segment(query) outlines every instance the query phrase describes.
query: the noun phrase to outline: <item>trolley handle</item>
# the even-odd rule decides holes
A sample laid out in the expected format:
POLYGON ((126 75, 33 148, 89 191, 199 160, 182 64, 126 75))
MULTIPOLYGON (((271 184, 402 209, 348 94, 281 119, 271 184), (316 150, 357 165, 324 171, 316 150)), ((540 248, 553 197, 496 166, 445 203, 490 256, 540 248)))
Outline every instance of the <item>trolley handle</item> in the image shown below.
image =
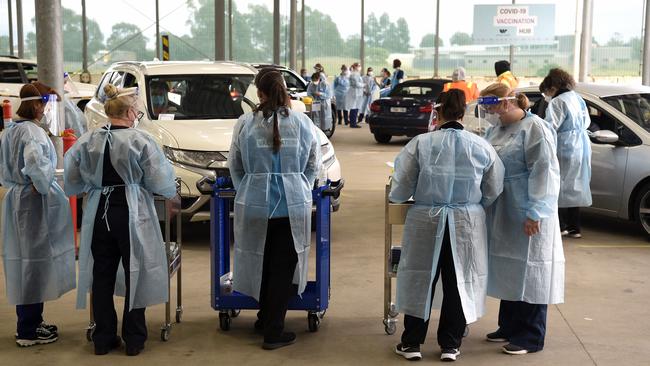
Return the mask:
POLYGON ((342 189, 344 186, 345 181, 342 178, 337 185, 333 186, 332 187, 331 182, 328 186, 328 188, 324 189, 322 195, 325 196, 330 196, 336 198, 338 198, 342 189))

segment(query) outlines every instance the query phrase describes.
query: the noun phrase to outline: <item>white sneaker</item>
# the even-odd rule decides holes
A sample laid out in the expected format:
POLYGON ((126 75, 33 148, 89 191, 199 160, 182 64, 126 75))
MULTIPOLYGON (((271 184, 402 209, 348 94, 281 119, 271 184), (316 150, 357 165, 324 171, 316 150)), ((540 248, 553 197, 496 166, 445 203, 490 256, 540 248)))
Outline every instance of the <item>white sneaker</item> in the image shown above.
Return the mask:
POLYGON ((561 236, 567 236, 569 233, 569 231, 567 230, 562 230, 561 232, 561 236))
POLYGON ((457 356, 461 355, 459 349, 455 348, 450 348, 446 349, 446 348, 441 350, 441 358, 440 356, 441 361, 451 362, 456 361, 457 356))
POLYGON ((20 347, 28 347, 36 345, 53 343, 58 340, 58 334, 55 332, 51 332, 45 328, 39 327, 36 331, 36 337, 33 339, 26 339, 16 338, 16 344, 20 347))
POLYGON ((395 353, 402 356, 406 359, 410 361, 417 361, 421 359, 422 358, 419 346, 405 346, 401 343, 395 347, 395 353))

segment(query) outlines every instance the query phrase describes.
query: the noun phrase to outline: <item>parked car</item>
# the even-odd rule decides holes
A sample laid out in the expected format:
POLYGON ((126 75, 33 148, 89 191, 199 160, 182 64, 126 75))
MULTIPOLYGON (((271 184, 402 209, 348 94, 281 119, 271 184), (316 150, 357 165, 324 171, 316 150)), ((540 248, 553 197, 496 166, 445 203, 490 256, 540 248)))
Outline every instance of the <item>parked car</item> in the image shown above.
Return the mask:
POLYGON ((413 137, 429 131, 429 127, 437 122, 433 107, 436 100, 442 91, 445 83, 451 81, 444 79, 419 79, 406 81, 396 86, 388 96, 374 101, 371 105, 367 119, 371 132, 378 143, 388 143, 395 136, 404 136, 413 137))
MULTIPOLYGON (((251 64, 255 69, 270 68, 276 69, 283 75, 292 100, 302 100, 307 94, 307 86, 311 80, 305 80, 295 71, 284 66, 272 64, 251 64)), ((332 128, 328 130, 323 131, 328 138, 331 138, 334 134, 336 127, 337 116, 336 115, 336 106, 334 98, 332 98, 332 128)))
MULTIPOLYGON (((175 168, 177 177, 183 180, 181 192, 183 213, 189 221, 209 221, 209 195, 200 192, 210 191, 210 187, 197 187, 197 183, 204 182, 203 178, 214 181, 216 177, 229 176, 227 161, 234 126, 241 115, 250 111, 258 102, 257 92, 253 81, 258 70, 246 64, 231 62, 120 62, 111 66, 103 76, 95 95, 86 108, 89 129, 102 127, 107 123, 103 102, 105 98, 103 89, 109 83, 121 88, 139 87, 137 107, 145 113, 138 127, 151 133, 175 168), (164 103, 160 104, 162 94, 164 103)), ((341 170, 332 145, 325 135, 320 132, 323 167, 318 179, 331 181, 335 185, 341 183, 341 170)), ((332 202, 333 211, 338 209, 339 201, 335 198, 332 202)), ((299 110, 304 110, 302 103, 298 101, 293 105, 299 110)))
MULTIPOLYGON (((11 56, 0 56, 0 102, 6 99, 12 103, 13 119, 17 118, 16 112, 20 105, 20 90, 24 84, 37 80, 37 64, 33 61, 21 59, 11 56)), ((74 82, 76 91, 68 96, 83 111, 85 106, 93 96, 96 86, 93 85, 74 82)), ((0 105, 0 112, 2 107, 0 105)))
MULTIPOLYGON (((638 222, 640 227, 650 236, 650 159, 650 88, 642 86, 603 85, 586 83, 578 83, 575 89, 584 99, 588 107, 591 123, 589 130, 592 143, 592 171, 591 188, 593 205, 585 210, 612 217, 638 222)), ((543 117, 546 111, 547 104, 536 86, 518 90, 528 95, 531 105, 531 111, 543 117)), ((468 129, 477 132, 485 129, 485 125, 479 127, 476 114, 471 113, 464 119, 468 129)))

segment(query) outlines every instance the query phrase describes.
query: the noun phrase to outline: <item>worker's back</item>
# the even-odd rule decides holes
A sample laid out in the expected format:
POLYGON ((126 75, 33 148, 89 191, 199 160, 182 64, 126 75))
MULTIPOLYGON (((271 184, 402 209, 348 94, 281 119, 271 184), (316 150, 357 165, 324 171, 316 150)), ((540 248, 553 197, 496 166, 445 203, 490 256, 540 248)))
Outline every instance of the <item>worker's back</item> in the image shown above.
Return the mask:
POLYGON ((479 96, 479 91, 476 83, 470 82, 466 82, 462 80, 458 80, 460 81, 450 82, 445 84, 442 92, 446 92, 452 89, 458 89, 463 91, 466 99, 466 103, 476 100, 479 96))
POLYGON ((518 81, 517 79, 511 71, 506 71, 498 76, 497 81, 498 83, 502 83, 506 85, 512 90, 516 89, 518 86, 518 81))

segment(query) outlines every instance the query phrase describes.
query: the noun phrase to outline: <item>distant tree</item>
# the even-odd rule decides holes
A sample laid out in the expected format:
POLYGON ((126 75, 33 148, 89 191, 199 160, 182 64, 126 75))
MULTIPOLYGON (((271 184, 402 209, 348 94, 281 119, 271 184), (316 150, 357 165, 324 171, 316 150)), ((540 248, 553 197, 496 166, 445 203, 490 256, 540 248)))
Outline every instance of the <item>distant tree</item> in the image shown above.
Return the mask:
MULTIPOLYGON (((309 57, 333 55, 339 55, 342 47, 347 46, 341 36, 337 26, 330 16, 310 7, 306 7, 305 16, 305 21, 306 25, 305 29, 306 45, 306 53, 309 57)), ((357 42, 356 46, 358 51, 359 42, 357 42)))
POLYGON ((459 46, 472 44, 473 42, 471 35, 468 34, 463 32, 456 32, 451 36, 450 40, 450 44, 453 45, 459 45, 459 46))
POLYGON ((536 75, 536 76, 541 77, 546 77, 551 69, 556 68, 561 68, 561 66, 557 64, 553 63, 552 64, 548 64, 544 66, 537 70, 536 75))
POLYGON ((112 32, 107 41, 107 47, 111 50, 116 49, 133 52, 139 55, 146 49, 148 38, 142 34, 142 32, 137 25, 124 22, 120 22, 112 26, 112 32))
POLYGON ((643 46, 643 42, 641 37, 633 37, 629 40, 628 45, 632 48, 633 56, 634 57, 641 57, 642 50, 643 46))
POLYGON ((390 52, 408 52, 410 45, 410 32, 408 24, 404 18, 399 18, 395 23, 391 22, 388 13, 383 13, 379 18, 372 12, 365 23, 365 45, 369 48, 381 48, 390 52))
MULTIPOLYGON (((431 33, 424 35, 420 43, 420 47, 435 47, 435 34, 431 33)), ((440 47, 444 46, 444 42, 442 38, 438 37, 439 43, 439 47, 440 47)))
POLYGON ((0 36, 0 54, 9 54, 10 47, 9 46, 9 37, 7 36, 0 36))
POLYGON ((625 43, 623 39, 622 34, 618 32, 615 32, 610 39, 606 44, 606 46, 613 47, 620 47, 625 45, 625 43))

